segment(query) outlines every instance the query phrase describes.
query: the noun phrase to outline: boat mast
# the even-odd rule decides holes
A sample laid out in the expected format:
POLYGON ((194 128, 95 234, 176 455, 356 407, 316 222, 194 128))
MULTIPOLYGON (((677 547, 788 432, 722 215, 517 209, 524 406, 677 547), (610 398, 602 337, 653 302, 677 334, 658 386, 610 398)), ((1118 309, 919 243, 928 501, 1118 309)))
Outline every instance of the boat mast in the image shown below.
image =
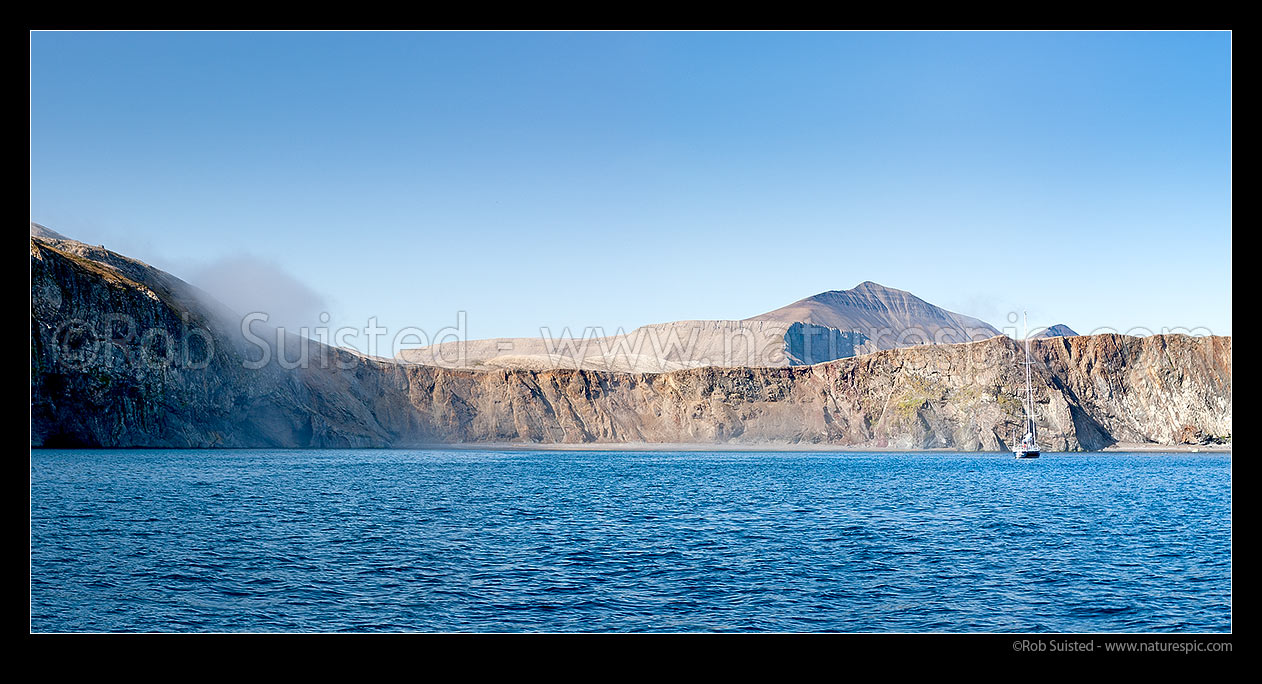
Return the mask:
POLYGON ((1032 441, 1031 446, 1037 442, 1033 435, 1034 431, 1034 425, 1032 407, 1031 368, 1030 352, 1028 330, 1028 313, 1023 310, 1023 319, 1025 354, 1025 369, 1027 394, 1026 403, 1026 433, 1032 436, 1032 441))

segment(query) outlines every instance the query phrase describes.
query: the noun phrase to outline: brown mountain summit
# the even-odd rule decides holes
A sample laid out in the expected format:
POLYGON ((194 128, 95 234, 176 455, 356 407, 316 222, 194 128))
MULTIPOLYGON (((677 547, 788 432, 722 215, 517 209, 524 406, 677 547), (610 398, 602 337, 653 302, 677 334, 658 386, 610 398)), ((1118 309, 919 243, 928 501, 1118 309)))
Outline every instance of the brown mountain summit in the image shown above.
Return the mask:
POLYGON ((706 366, 735 367, 774 367, 812 364, 888 349, 928 344, 950 344, 988 339, 1001 333, 978 319, 944 310, 914 295, 868 281, 850 290, 824 292, 758 316, 742 320, 685 320, 643 326, 621 335, 583 339, 580 344, 535 338, 501 338, 449 343, 405 351, 399 356, 406 361, 456 368, 572 368, 634 372, 659 372, 706 366))
POLYGON ((942 309, 908 292, 866 281, 849 290, 824 292, 745 320, 764 321, 796 322, 862 333, 876 349, 887 349, 929 343, 946 344, 985 339, 1001 334, 997 329, 978 319, 942 309))

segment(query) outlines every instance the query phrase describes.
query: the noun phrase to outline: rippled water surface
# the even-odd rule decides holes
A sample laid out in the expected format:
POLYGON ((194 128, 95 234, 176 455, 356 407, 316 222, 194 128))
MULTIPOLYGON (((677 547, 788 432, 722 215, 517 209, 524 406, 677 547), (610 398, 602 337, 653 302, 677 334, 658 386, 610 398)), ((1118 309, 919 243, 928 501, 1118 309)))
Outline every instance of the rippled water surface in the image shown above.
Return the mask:
POLYGON ((648 452, 36 450, 31 455, 31 626, 34 631, 1004 631, 1226 631, 1231 629, 1231 462, 1228 454, 1050 454, 1030 462, 992 454, 655 453, 648 452))

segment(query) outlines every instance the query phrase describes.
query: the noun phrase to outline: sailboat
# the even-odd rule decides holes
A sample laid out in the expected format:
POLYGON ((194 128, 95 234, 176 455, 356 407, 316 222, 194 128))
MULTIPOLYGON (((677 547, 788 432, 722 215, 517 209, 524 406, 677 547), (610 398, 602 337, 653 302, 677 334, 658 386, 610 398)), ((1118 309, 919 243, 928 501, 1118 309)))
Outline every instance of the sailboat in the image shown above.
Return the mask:
POLYGON ((1025 362, 1026 397, 1024 404, 1025 411, 1024 436, 1017 445, 1014 433, 1014 456, 1019 459, 1039 458, 1040 452, 1036 437, 1036 428, 1033 418, 1033 409, 1031 379, 1031 366, 1032 362, 1030 358, 1028 328, 1028 316, 1023 311, 1023 325, 1025 329, 1025 362))

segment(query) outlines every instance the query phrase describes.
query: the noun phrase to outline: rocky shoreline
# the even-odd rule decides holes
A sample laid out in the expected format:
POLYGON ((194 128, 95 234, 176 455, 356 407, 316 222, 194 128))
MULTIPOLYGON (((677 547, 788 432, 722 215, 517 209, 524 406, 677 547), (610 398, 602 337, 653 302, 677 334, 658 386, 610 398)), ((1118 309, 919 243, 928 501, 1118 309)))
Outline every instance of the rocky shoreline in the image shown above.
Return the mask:
MULTIPOLYGON (((309 344, 310 364, 290 369, 274 363, 250 369, 250 351, 230 325, 231 316, 179 278, 104 249, 62 238, 31 236, 32 313, 32 447, 267 447, 300 448, 416 447, 439 444, 519 445, 525 448, 605 448, 640 443, 659 449, 680 443, 707 449, 1005 451, 1021 418, 1019 346, 1003 335, 976 342, 888 349, 818 364, 778 367, 697 367, 661 373, 635 373, 572 369, 449 369, 373 358, 289 337, 276 354, 309 344), (120 317, 157 336, 116 334, 120 317)), ((1231 337, 1094 335, 1033 340, 1034 394, 1042 443, 1048 451, 1102 450, 1126 443, 1179 450, 1211 447, 1179 442, 1231 436, 1231 337)))

